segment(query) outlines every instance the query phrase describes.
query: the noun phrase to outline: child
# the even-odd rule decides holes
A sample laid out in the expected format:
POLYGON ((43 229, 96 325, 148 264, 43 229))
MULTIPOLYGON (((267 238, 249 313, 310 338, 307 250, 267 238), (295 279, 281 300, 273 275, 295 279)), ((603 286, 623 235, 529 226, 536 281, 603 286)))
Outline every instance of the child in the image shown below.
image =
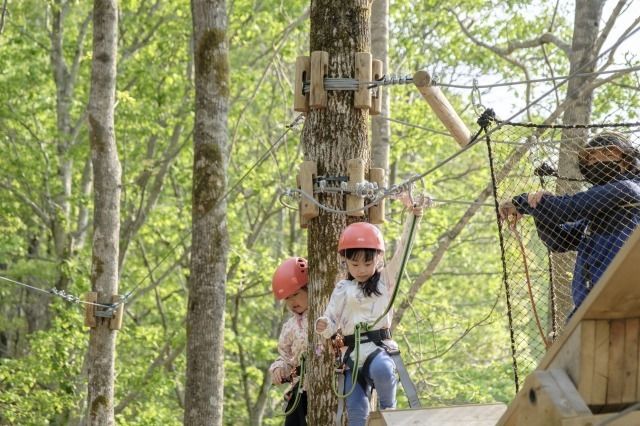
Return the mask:
POLYGON ((348 271, 347 279, 338 282, 332 294, 324 315, 316 320, 315 331, 327 339, 341 329, 347 349, 343 359, 349 368, 345 374, 345 388, 347 393, 351 388, 351 376, 356 368, 360 368, 358 382, 346 402, 349 425, 365 426, 369 411, 369 403, 367 397, 372 385, 377 389, 381 409, 395 408, 397 380, 395 376, 395 364, 385 349, 396 350, 398 345, 391 339, 390 331, 392 314, 391 310, 375 324, 374 323, 384 312, 391 299, 405 248, 408 243, 411 224, 418 222, 423 209, 414 205, 408 196, 402 199, 411 210, 411 214, 416 218, 409 217, 405 224, 404 232, 395 254, 386 267, 382 266, 385 248, 382 234, 375 226, 365 222, 360 222, 349 225, 343 232, 338 243, 338 251, 345 261, 348 271), (361 333, 358 360, 355 359, 355 342, 354 333, 356 325, 363 322, 367 323, 372 330, 361 333))
MULTIPOLYGON (((308 272, 306 259, 299 257, 294 257, 286 260, 276 269, 272 281, 272 290, 277 300, 285 300, 288 309, 292 312, 293 316, 284 323, 279 337, 278 346, 279 357, 273 362, 270 368, 272 383, 279 384, 291 381, 291 385, 287 393, 288 401, 286 409, 287 413, 293 407, 298 389, 300 376, 299 365, 300 355, 306 352, 307 346, 307 313, 308 303, 307 294, 308 272)), ((284 426, 306 426, 307 401, 306 391, 303 391, 299 398, 298 404, 294 411, 287 415, 285 421, 284 426)))

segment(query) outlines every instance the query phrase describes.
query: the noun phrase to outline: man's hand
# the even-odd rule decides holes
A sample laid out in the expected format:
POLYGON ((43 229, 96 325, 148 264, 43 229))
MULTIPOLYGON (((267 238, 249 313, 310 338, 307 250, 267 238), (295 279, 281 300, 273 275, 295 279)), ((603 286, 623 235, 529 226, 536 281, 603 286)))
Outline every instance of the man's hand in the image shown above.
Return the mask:
POLYGON ((521 218, 523 216, 519 213, 511 200, 501 202, 498 209, 501 222, 506 220, 510 221, 512 220, 514 224, 518 222, 521 218))
POLYGON ((283 383, 288 377, 290 375, 282 368, 276 368, 272 371, 271 376, 271 380, 273 384, 279 384, 283 383))
POLYGON ((553 194, 547 191, 538 191, 536 192, 527 194, 527 198, 529 206, 533 208, 536 208, 541 201, 544 196, 547 195, 553 195, 553 194))

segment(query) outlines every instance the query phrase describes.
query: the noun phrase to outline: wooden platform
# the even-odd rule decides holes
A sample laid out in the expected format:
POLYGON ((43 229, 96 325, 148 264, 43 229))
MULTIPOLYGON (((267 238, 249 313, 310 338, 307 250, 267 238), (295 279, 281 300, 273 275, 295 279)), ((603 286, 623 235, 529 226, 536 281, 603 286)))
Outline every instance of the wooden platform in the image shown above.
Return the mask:
POLYGON ((452 406, 439 408, 428 408, 401 410, 373 411, 369 417, 367 425, 372 426, 406 425, 411 426, 429 425, 448 426, 494 426, 500 417, 507 408, 505 404, 481 404, 477 405, 452 406))
MULTIPOLYGON (((498 424, 510 426, 517 425, 594 425, 607 422, 625 407, 640 402, 640 229, 636 229, 604 273, 602 277, 566 326, 563 335, 553 344, 540 363, 536 371, 527 378, 522 388, 498 424), (609 412, 605 415, 595 415, 600 412, 609 412)), ((609 425, 640 425, 640 413, 636 411, 609 423, 609 425)))

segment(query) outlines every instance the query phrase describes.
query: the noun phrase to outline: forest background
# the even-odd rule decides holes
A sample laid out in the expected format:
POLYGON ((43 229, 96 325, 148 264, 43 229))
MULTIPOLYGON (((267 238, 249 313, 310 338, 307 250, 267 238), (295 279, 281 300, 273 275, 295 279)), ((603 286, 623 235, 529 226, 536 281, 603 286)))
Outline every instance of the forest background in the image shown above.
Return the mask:
MULTIPOLYGON (((120 259, 120 293, 131 291, 117 345, 115 413, 118 425, 182 424, 184 406, 187 284, 189 273, 194 85, 191 11, 186 0, 120 1, 117 81, 116 136, 122 169, 120 259)), ((279 203, 282 189, 295 187, 294 176, 301 161, 300 126, 288 128, 298 115, 292 109, 295 56, 308 54, 309 3, 295 0, 231 0, 227 3, 231 85, 228 130, 230 152, 227 206, 229 234, 225 339, 224 424, 280 424, 281 390, 270 386, 267 370, 274 357, 278 331, 288 312, 270 294, 271 273, 284 256, 306 255, 306 232, 298 227, 298 213, 279 203)), ((0 275, 30 285, 80 295, 90 290, 92 214, 92 177, 87 120, 91 63, 91 3, 71 0, 3 0, 0 31, 0 275)), ((495 212, 489 198, 466 222, 461 220, 490 180, 486 151, 481 144, 424 178, 424 190, 440 201, 426 212, 400 292, 405 309, 394 330, 424 406, 510 401, 515 390, 495 212), (418 292, 409 298, 403 297, 411 286, 418 292)), ((426 67, 442 84, 486 84, 568 74, 575 6, 573 2, 422 0, 389 3, 389 74, 406 75, 426 67)), ((86 411, 87 335, 81 305, 3 281, 0 286, 0 424, 78 424, 86 411)), ((458 150, 412 85, 389 87, 391 129, 389 178, 391 185, 428 169, 458 150)), ((473 132, 482 104, 507 117, 553 87, 552 82, 499 89, 442 88, 473 132)), ((639 118, 638 73, 623 73, 595 89, 591 121, 626 121, 639 118)), ((612 36, 605 48, 638 26, 637 3, 607 2, 600 26, 612 36)), ((560 87, 518 116, 523 120, 544 121, 560 102, 566 89, 560 87)), ((600 61, 612 68, 638 66, 637 51, 628 42, 600 61)), ((390 202, 384 232, 392 247, 403 216, 398 202, 390 202)))

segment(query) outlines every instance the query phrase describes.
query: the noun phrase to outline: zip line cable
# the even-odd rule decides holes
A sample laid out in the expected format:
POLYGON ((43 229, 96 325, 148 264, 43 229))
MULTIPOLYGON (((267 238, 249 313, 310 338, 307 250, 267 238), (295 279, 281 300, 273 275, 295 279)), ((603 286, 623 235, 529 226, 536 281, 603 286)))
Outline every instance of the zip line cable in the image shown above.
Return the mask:
POLYGON ((88 305, 103 307, 109 309, 113 308, 113 305, 110 305, 86 301, 83 300, 78 297, 71 294, 67 293, 63 290, 59 290, 55 288, 45 289, 37 287, 15 280, 8 278, 9 277, 0 276, 0 280, 12 283, 16 285, 24 287, 32 291, 35 291, 47 294, 53 296, 57 296, 69 302, 76 303, 80 303, 88 305))

